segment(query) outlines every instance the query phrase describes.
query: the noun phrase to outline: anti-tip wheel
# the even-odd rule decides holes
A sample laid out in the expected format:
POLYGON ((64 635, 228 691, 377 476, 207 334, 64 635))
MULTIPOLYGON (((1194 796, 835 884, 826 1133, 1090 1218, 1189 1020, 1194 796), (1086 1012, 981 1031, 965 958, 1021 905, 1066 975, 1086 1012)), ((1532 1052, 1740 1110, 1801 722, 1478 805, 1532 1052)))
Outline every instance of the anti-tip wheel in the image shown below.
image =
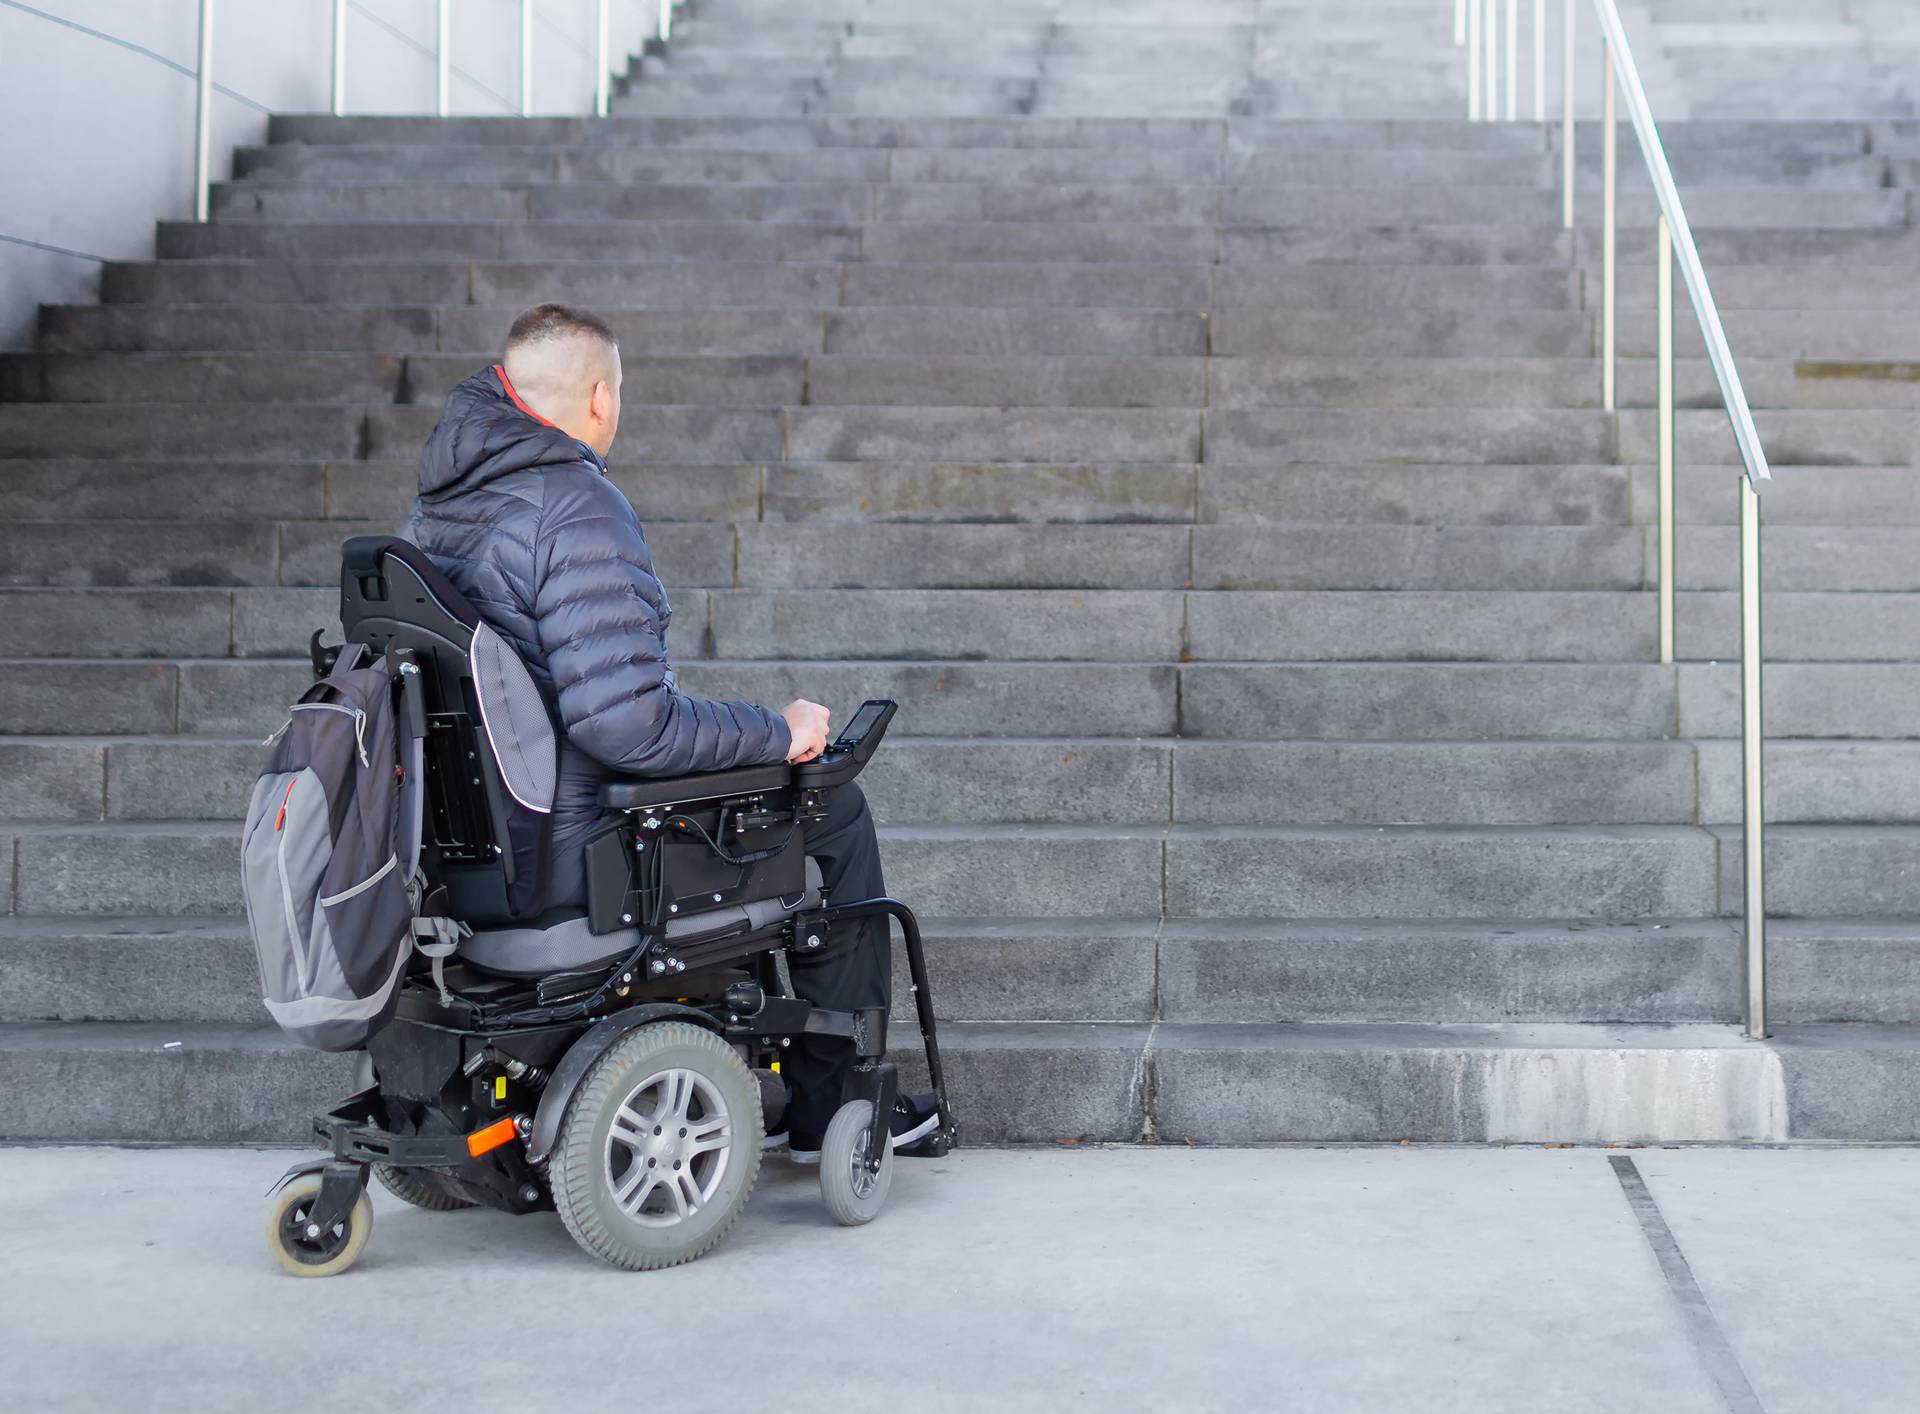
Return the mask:
POLYGON ((345 1271, 357 1261, 371 1236, 373 1211, 369 1194, 363 1189, 346 1219, 330 1228, 316 1231, 308 1219, 321 1188, 321 1177, 314 1175, 295 1180, 276 1196, 270 1209, 266 1232, 268 1246, 285 1271, 300 1277, 329 1277, 345 1271))
POLYGON ((873 1102, 863 1099, 844 1104, 833 1116, 823 1140, 820 1163, 820 1182, 823 1199, 834 1221, 851 1227, 871 1222, 884 1207, 892 1182, 894 1158, 890 1142, 884 1139, 885 1148, 877 1174, 868 1169, 869 1125, 873 1102))

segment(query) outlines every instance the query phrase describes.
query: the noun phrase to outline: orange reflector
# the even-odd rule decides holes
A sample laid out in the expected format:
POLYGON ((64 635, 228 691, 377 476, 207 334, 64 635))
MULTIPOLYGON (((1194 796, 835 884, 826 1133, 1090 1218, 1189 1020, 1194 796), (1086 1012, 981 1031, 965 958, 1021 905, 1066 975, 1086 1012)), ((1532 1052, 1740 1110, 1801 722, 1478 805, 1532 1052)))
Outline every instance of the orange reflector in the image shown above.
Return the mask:
POLYGON ((470 1156, 477 1157, 514 1140, 518 1135, 515 1119, 510 1117, 496 1122, 468 1135, 466 1143, 470 1156))

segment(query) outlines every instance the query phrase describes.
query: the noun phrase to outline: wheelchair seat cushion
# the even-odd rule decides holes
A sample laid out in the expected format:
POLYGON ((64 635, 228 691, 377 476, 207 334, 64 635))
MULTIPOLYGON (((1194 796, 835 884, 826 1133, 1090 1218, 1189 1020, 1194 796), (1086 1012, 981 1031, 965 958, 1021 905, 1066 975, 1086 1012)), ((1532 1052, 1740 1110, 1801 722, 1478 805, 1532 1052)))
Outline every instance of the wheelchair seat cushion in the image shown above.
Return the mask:
MULTIPOLYGON (((461 941, 457 952, 463 960, 486 971, 508 976, 537 977, 609 966, 637 948, 643 936, 639 928, 595 935, 584 915, 540 927, 514 927, 477 930, 461 941)), ((733 932, 751 932, 777 925, 796 913, 820 906, 822 872, 810 856, 805 862, 807 887, 803 895, 757 899, 673 918, 664 926, 668 944, 683 944, 733 932)))

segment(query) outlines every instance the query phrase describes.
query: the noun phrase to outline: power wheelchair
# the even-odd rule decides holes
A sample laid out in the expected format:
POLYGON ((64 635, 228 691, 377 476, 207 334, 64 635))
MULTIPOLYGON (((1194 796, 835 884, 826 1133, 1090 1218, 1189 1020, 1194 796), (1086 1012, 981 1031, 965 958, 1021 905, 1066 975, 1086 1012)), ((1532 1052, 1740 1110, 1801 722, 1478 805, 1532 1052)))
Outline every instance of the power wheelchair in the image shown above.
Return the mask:
MULTIPOLYGON (((360 1089, 314 1121, 327 1156, 293 1166, 274 1187, 266 1238, 284 1268, 299 1275, 335 1275, 357 1261, 371 1229, 369 1174, 413 1206, 440 1211, 483 1205, 518 1214, 554 1208, 582 1248, 618 1267, 649 1270, 694 1259, 725 1239, 757 1180, 763 1137, 784 1108, 780 1055, 796 1036, 846 1037, 856 1058, 822 1148, 819 1185, 832 1217, 850 1226, 876 1217, 890 1191, 893 1157, 889 1121, 898 1087, 885 1010, 830 1012, 792 995, 781 960, 831 948, 837 928, 879 916, 900 924, 938 1122, 914 1152, 944 1155, 960 1137, 946 1097, 920 932, 912 910, 895 899, 829 900, 803 847, 800 823, 824 812, 824 791, 855 778, 880 744, 896 705, 869 701, 818 760, 665 779, 622 779, 603 785, 600 800, 612 824, 588 843, 586 912, 537 913, 547 843, 536 778, 553 753, 553 726, 524 669, 434 565, 411 543, 370 535, 343 547, 341 618, 346 638, 388 659, 402 744, 417 742, 422 913, 436 918, 411 960, 390 1022, 367 1042, 360 1089)), ((324 675, 337 652, 313 636, 314 671, 324 675)))

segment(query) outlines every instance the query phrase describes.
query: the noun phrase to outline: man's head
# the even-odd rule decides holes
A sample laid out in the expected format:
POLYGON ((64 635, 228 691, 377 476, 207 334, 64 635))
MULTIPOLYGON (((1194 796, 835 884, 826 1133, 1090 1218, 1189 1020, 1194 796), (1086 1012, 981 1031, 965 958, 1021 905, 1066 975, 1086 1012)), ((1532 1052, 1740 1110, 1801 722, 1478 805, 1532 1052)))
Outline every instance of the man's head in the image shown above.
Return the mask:
POLYGON ((525 406, 606 457, 615 438, 620 410, 621 363, 616 338, 605 321, 588 311, 560 304, 542 304, 526 311, 515 320, 505 343, 503 365, 509 381, 525 406))

